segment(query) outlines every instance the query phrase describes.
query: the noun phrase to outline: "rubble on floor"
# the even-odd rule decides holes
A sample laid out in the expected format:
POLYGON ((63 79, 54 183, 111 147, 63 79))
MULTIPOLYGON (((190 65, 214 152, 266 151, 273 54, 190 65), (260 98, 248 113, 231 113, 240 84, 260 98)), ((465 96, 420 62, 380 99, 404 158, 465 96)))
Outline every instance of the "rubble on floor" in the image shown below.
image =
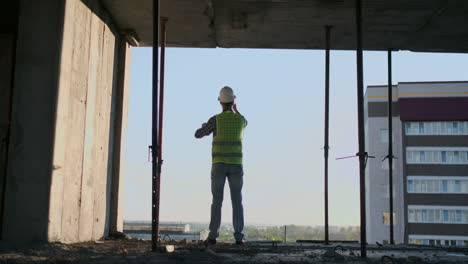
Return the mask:
POLYGON ((205 264, 212 263, 253 263, 257 264, 276 263, 286 264, 291 263, 371 263, 397 264, 468 263, 468 247, 456 247, 455 248, 399 245, 373 246, 368 246, 368 258, 364 259, 360 257, 360 249, 358 244, 327 245, 310 243, 280 243, 276 242, 268 243, 247 242, 243 247, 230 243, 220 243, 206 248, 202 241, 166 241, 162 242, 162 246, 168 246, 173 249, 173 253, 161 252, 151 252, 151 241, 126 239, 113 239, 73 244, 67 244, 55 243, 31 246, 27 248, 17 248, 4 244, 0 244, 0 263, 83 263, 87 264, 101 263, 105 264, 116 263, 172 263, 176 264, 183 263, 205 264))

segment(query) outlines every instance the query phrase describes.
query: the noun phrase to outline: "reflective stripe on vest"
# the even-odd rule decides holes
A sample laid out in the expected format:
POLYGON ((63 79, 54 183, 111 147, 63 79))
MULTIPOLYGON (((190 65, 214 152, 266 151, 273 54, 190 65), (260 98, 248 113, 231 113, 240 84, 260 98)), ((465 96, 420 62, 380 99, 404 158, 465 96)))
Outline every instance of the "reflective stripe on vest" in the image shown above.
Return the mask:
POLYGON ((230 111, 226 111, 216 116, 216 135, 213 139, 212 148, 212 163, 219 163, 242 164, 242 134, 245 124, 244 118, 240 115, 230 111))
POLYGON ((212 153, 212 157, 241 157, 244 155, 241 153, 222 153, 214 152, 216 153, 212 153))
POLYGON ((242 145, 242 142, 238 141, 214 141, 213 140, 212 145, 225 146, 229 146, 242 145))

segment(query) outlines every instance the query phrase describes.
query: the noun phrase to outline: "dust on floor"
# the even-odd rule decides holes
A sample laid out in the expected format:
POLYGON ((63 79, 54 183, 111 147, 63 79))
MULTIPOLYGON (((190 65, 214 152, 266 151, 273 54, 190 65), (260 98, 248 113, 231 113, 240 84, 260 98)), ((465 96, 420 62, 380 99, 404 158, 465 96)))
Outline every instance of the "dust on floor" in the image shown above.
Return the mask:
POLYGON ((205 247, 202 242, 163 242, 175 246, 175 251, 171 253, 151 252, 151 242, 143 240, 123 238, 125 239, 113 239, 82 243, 71 244, 51 243, 20 248, 16 248, 6 244, 0 245, 0 263, 75 263, 94 264, 100 263, 104 264, 117 263, 150 263, 167 264, 192 263, 197 264, 220 263, 253 263, 257 264, 276 263, 373 263, 396 264, 468 263, 468 248, 448 248, 404 246, 368 246, 368 258, 364 259, 359 256, 359 245, 331 245, 290 243, 282 244, 248 243, 244 246, 239 246, 228 243, 219 243, 215 246, 205 247))

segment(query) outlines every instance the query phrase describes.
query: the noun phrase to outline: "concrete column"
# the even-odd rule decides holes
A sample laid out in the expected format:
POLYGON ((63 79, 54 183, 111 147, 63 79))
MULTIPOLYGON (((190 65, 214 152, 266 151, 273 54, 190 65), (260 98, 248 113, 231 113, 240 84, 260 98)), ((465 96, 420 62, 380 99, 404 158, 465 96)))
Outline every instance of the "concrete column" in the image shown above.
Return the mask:
POLYGON ((56 168, 52 173, 48 236, 49 241, 74 242, 100 239, 108 234, 110 220, 109 216, 111 175, 112 175, 113 131, 112 105, 114 100, 118 73, 117 69, 119 37, 111 20, 97 1, 68 0, 65 7, 64 31, 62 57, 60 68, 60 91, 57 104, 57 115, 54 159, 53 161, 56 168))
POLYGON ((93 240, 107 236, 113 222, 112 230, 118 230, 121 217, 119 210, 123 184, 118 181, 123 174, 119 156, 118 161, 114 162, 115 156, 126 146, 113 144, 125 136, 128 90, 128 80, 129 46, 121 41, 113 22, 98 0, 21 0, 20 6, 14 87, 7 181, 5 195, 4 240, 23 244, 32 241, 56 241, 68 243, 93 240), (111 203, 111 191, 113 187, 116 191, 115 201, 111 203), (113 203, 117 211, 112 211, 116 217, 112 218, 110 212, 113 203), (124 59, 124 65, 117 64, 124 59))
POLYGON ((119 232, 123 232, 123 205, 124 199, 125 163, 124 157, 127 149, 127 135, 128 113, 130 71, 131 47, 126 41, 125 36, 122 36, 119 42, 118 53, 117 85, 115 87, 112 118, 113 118, 113 149, 111 185, 110 223, 109 231, 111 235, 119 232))
POLYGON ((5 210, 3 222, 3 239, 10 241, 20 241, 24 243, 31 241, 46 241, 47 235, 50 186, 53 167, 52 159, 54 148, 56 101, 58 90, 59 68, 61 57, 61 49, 64 7, 64 1, 60 0, 37 1, 33 0, 21 0, 16 51, 16 60, 12 106, 12 117, 9 153, 9 161, 7 171, 7 182, 5 192, 5 210))

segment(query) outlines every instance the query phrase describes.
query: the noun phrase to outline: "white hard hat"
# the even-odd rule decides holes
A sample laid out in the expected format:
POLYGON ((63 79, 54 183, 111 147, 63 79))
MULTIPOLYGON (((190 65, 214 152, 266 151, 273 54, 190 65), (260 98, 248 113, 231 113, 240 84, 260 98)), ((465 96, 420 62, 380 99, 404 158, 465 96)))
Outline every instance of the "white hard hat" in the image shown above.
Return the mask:
POLYGON ((235 101, 233 100, 237 97, 234 94, 233 89, 228 86, 224 86, 220 91, 220 93, 218 99, 221 103, 230 103, 235 101))

